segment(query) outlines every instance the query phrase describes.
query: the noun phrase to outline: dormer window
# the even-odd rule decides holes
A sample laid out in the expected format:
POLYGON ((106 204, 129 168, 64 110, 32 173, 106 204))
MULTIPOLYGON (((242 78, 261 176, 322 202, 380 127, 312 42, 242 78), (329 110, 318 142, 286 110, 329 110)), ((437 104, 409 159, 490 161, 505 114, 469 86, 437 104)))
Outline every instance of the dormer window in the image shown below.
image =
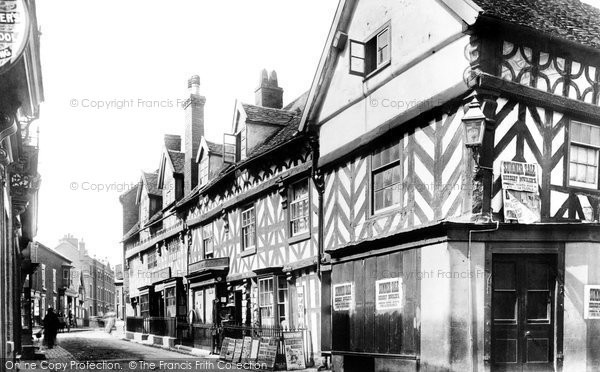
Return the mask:
POLYGON ((389 65, 391 58, 391 48, 390 25, 388 23, 376 32, 366 41, 362 42, 355 40, 350 40, 350 73, 356 75, 367 77, 372 73, 389 65))
POLYGON ((200 167, 199 171, 200 179, 200 185, 204 185, 209 182, 208 181, 209 175, 209 155, 205 153, 200 162, 200 167))
POLYGON ((224 134, 223 159, 224 164, 231 164, 236 162, 238 158, 237 145, 237 136, 230 134, 224 134))

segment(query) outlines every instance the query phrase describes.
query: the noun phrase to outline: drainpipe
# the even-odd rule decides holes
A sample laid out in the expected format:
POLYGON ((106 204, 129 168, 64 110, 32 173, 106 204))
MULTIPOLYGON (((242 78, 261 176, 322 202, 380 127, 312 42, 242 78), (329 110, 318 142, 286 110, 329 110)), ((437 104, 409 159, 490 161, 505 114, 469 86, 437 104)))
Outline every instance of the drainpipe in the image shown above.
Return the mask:
POLYGON ((309 138, 309 141, 311 149, 312 162, 311 175, 314 185, 318 194, 318 221, 317 242, 318 246, 317 257, 317 274, 320 280, 321 278, 321 262, 323 255, 323 246, 324 248, 323 239, 324 236, 323 211, 324 177, 322 173, 318 168, 319 150, 319 146, 318 135, 312 133, 309 138))

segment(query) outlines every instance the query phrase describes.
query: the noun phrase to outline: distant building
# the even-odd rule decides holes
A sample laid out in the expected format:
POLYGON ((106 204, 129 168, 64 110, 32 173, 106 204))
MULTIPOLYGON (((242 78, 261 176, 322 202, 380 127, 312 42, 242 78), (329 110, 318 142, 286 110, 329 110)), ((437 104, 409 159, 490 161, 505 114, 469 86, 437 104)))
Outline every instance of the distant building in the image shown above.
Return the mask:
POLYGON ((91 316, 101 316, 114 306, 114 296, 115 290, 114 277, 114 273, 108 262, 99 260, 89 256, 83 240, 79 240, 70 234, 61 239, 55 250, 72 260, 74 268, 81 272, 82 280, 77 289, 79 295, 76 307, 74 313, 80 325, 87 325, 91 316))
POLYGON ((52 308, 59 313, 68 314, 68 310, 72 304, 74 304, 78 293, 71 289, 71 275, 72 261, 59 253, 38 242, 32 244, 31 256, 32 262, 38 263, 37 269, 31 274, 30 282, 33 324, 39 325, 43 319, 48 308, 52 308))
POLYGON ((123 269, 123 265, 119 264, 115 266, 115 278, 114 283, 115 289, 114 293, 115 293, 114 300, 115 306, 114 310, 116 313, 118 319, 123 320, 125 317, 125 297, 123 289, 124 284, 123 269))

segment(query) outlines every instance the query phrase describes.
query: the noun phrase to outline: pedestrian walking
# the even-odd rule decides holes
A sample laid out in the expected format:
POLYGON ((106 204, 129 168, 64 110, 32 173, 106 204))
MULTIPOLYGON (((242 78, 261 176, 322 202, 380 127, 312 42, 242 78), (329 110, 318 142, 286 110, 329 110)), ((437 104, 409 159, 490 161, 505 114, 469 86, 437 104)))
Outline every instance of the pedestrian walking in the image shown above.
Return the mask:
POLYGON ((112 334, 111 333, 116 321, 116 313, 110 309, 105 315, 105 321, 106 327, 105 325, 105 330, 108 334, 112 334))
POLYGON ((49 308, 43 321, 44 333, 44 342, 49 349, 53 348, 55 344, 59 326, 59 320, 53 308, 49 308))

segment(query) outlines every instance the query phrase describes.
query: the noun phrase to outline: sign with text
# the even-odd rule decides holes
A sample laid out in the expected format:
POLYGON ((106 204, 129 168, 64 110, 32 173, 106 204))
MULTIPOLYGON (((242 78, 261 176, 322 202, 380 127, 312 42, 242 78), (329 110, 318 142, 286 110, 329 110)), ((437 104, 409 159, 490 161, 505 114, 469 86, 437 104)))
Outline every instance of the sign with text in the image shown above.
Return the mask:
POLYGON ((402 288, 402 278, 391 278, 375 281, 376 298, 376 311, 395 310, 402 308, 402 299, 403 295, 402 288))
POLYGON ((235 342, 235 344, 233 356, 233 362, 236 363, 240 362, 242 354, 243 348, 243 339, 236 339, 235 342))
POLYGON ((301 332, 283 332, 284 344, 284 352, 287 366, 287 370, 299 370, 306 369, 303 334, 301 332))
POLYGON ((334 285, 332 290, 333 300, 333 305, 334 311, 348 311, 352 309, 354 305, 354 283, 348 282, 350 283, 345 283, 334 285))
POLYGON ((229 359, 228 359, 227 354, 229 343, 231 339, 229 337, 225 337, 222 342, 221 346, 220 355, 220 359, 223 360, 231 360, 229 359))
POLYGON ((28 11, 24 0, 13 0, 9 1, 0 1, 0 71, 8 70, 19 58, 22 54, 29 38, 30 26, 30 21, 28 11))
POLYGON ((584 319, 600 319, 600 285, 585 285, 584 304, 584 319))
POLYGON ((258 338, 253 338, 251 342, 251 346, 250 350, 249 359, 252 361, 256 361, 258 357, 259 353, 260 339, 258 338))
POLYGON ((251 357, 252 338, 248 336, 244 336, 242 344, 242 348, 240 362, 244 363, 248 363, 249 362, 254 361, 251 357))
POLYGON ((278 346, 279 342, 277 338, 271 337, 261 337, 260 342, 258 354, 257 362, 261 364, 263 363, 266 364, 267 368, 272 369, 274 368, 277 355, 278 351, 278 346))
POLYGON ((520 223, 530 223, 539 222, 541 217, 541 212, 538 182, 538 165, 533 163, 526 163, 510 161, 502 161, 500 166, 501 174, 503 203, 505 220, 515 220, 520 223))

